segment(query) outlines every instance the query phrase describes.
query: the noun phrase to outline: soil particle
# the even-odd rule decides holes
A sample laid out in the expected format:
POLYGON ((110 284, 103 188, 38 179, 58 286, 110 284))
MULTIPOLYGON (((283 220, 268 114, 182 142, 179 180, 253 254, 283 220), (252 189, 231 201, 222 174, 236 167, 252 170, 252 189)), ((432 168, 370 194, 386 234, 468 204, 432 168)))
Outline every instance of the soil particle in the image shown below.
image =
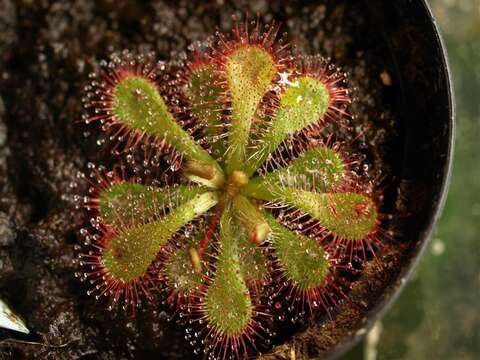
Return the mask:
POLYGON ((0 213, 0 247, 4 247, 13 245, 16 237, 16 233, 12 223, 11 222, 9 218, 5 213, 1 212, 0 213))
POLYGON ((16 44, 17 39, 16 26, 16 16, 15 7, 10 0, 0 0, 0 34, 3 34, 0 38, 0 70, 9 59, 11 54, 11 49, 14 44, 16 44))

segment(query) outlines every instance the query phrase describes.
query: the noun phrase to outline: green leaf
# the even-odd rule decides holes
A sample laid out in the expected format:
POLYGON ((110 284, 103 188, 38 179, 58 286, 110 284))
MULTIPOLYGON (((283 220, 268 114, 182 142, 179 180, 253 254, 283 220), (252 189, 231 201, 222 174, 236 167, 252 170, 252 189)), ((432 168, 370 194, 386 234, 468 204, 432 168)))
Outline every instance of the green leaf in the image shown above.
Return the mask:
POLYGON ((249 236, 249 238, 253 243, 260 244, 267 238, 270 233, 270 229, 261 212, 244 196, 239 194, 233 198, 234 212, 236 217, 245 228, 249 236))
POLYGON ((186 93, 190 103, 191 110, 195 117, 206 124, 206 134, 212 147, 212 150, 217 159, 224 153, 225 149, 221 138, 222 132, 222 103, 221 98, 224 90, 220 84, 221 79, 214 64, 206 63, 197 66, 191 72, 187 86, 186 93))
POLYGON ((207 211, 218 203, 218 197, 217 193, 211 192, 201 194, 197 195, 187 202, 170 211, 167 215, 155 221, 136 227, 130 228, 113 236, 108 242, 103 250, 102 257, 103 264, 110 273, 113 278, 127 282, 131 281, 144 275, 155 258, 160 249, 171 237, 175 233, 182 227, 200 215, 207 211))
POLYGON ((241 254, 241 274, 247 283, 259 281, 266 279, 269 275, 267 265, 268 261, 261 248, 250 240, 248 235, 244 232, 239 232, 238 237, 238 244, 239 254, 241 254))
POLYGON ((265 215, 273 232, 272 239, 272 247, 274 248, 278 263, 286 278, 294 285, 299 288, 307 291, 313 289, 317 288, 323 284, 329 273, 330 265, 324 250, 315 240, 305 236, 296 234, 277 222, 277 221, 272 215, 265 215))
MULTIPOLYGON (((193 138, 176 122, 173 116, 170 112, 164 100, 158 91, 154 83, 144 78, 134 75, 129 75, 119 81, 114 90, 112 97, 112 111, 117 121, 131 129, 135 130, 147 135, 152 135, 167 142, 188 159, 214 166, 218 173, 218 176, 222 176, 223 172, 213 158, 209 155, 207 151, 197 144, 193 138)), ((203 183, 208 186, 218 187, 218 184, 208 181, 204 181, 203 183)))
POLYGON ((211 325, 216 331, 225 336, 235 336, 244 332, 252 319, 254 307, 252 303, 249 291, 241 272, 241 261, 235 229, 232 220, 232 209, 226 208, 223 213, 220 222, 220 243, 219 256, 213 281, 209 286, 204 300, 206 317, 211 325))
POLYGON ((246 147, 249 141, 251 124, 257 110, 258 105, 268 89, 277 72, 276 66, 271 55, 267 51, 256 45, 247 45, 236 48, 232 53, 227 56, 226 69, 226 76, 229 89, 231 93, 232 106, 231 125, 229 136, 229 148, 227 163, 227 174, 235 170, 241 170, 246 154, 246 147))
POLYGON ((98 200, 98 209, 100 214, 106 223, 118 229, 126 228, 137 225, 147 223, 153 221, 164 214, 165 209, 173 208, 180 204, 188 201, 206 190, 195 186, 180 186, 163 188, 128 182, 119 182, 111 185, 99 193, 98 200))
POLYGON ((249 156, 243 171, 250 176, 263 164, 268 157, 286 138, 294 133, 319 122, 327 112, 330 100, 330 95, 326 85, 319 80, 315 78, 307 76, 301 76, 288 86, 281 97, 279 107, 272 121, 271 126, 261 139, 258 141, 258 145, 249 156))
POLYGON ((169 258, 164 262, 163 270, 167 278, 168 285, 176 294, 183 295, 187 295, 200 286, 203 282, 203 277, 205 274, 205 269, 200 272, 196 271, 191 260, 190 249, 196 247, 199 241, 192 241, 185 247, 180 248, 173 252, 169 258))
POLYGON ((281 168, 269 173, 254 178, 242 189, 242 193, 248 196, 253 196, 258 197, 260 193, 264 192, 269 193, 272 187, 284 187, 321 192, 328 192, 333 190, 344 178, 345 164, 342 158, 338 152, 325 146, 321 146, 304 151, 299 157, 289 163, 287 167, 281 168))
POLYGON ((372 199, 364 195, 356 193, 327 193, 323 194, 301 191, 292 193, 287 201, 297 208, 307 213, 314 218, 318 220, 321 224, 335 235, 345 239, 356 240, 362 240, 374 230, 378 216, 376 206, 372 199))
POLYGON ((374 231, 378 218, 378 214, 376 206, 373 200, 369 197, 365 195, 351 192, 339 193, 317 193, 279 186, 268 189, 264 188, 262 192, 254 195, 260 199, 283 203, 291 207, 301 210, 309 215, 334 235, 347 240, 361 240, 365 238, 374 231))

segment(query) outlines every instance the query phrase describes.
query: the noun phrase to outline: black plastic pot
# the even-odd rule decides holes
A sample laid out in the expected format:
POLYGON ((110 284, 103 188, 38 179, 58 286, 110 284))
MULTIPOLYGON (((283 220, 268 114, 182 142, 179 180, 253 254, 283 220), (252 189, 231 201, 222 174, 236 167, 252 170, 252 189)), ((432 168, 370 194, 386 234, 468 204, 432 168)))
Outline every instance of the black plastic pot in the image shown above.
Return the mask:
MULTIPOLYGON (((397 298, 428 245, 434 227, 443 207, 448 188, 452 159, 454 132, 455 107, 446 50, 441 38, 437 25, 427 1, 423 0, 401 0, 395 1, 369 0, 364 2, 371 25, 383 33, 384 40, 390 52, 389 56, 394 62, 394 80, 398 88, 396 94, 396 115, 402 129, 404 141, 401 168, 400 191, 405 190, 403 197, 408 198, 409 216, 403 220, 401 237, 409 244, 408 255, 396 277, 387 288, 378 304, 369 310, 367 319, 362 329, 366 330, 381 317, 397 298)), ((334 359, 345 352, 360 340, 365 331, 361 331, 346 337, 329 353, 328 359, 334 359)))
MULTIPOLYGON (((387 119, 369 134, 384 130, 389 143, 385 148, 368 148, 366 152, 375 153, 380 168, 385 167, 393 183, 389 186, 385 212, 395 216, 395 235, 389 251, 378 252, 387 269, 383 271, 371 271, 355 283, 361 288, 348 293, 354 305, 341 308, 333 322, 326 319, 299 324, 282 322, 266 359, 290 359, 293 350, 297 359, 333 359, 350 348, 385 311, 398 295, 425 249, 444 200, 452 155, 454 106, 445 51, 429 8, 424 0, 296 1, 239 0, 235 1, 194 1, 120 2, 84 0, 66 4, 60 1, 26 3, 6 1, 10 8, 0 14, 0 28, 7 25, 12 34, 1 38, 0 66, 6 66, 0 84, 5 86, 0 93, 6 106, 9 152, 9 197, 4 202, 15 216, 12 220, 22 225, 12 251, 15 270, 0 290, 25 318, 33 334, 23 340, 39 340, 41 331, 50 332, 55 344, 69 344, 69 347, 58 346, 64 357, 88 359, 107 354, 122 358, 126 354, 137 359, 192 359, 192 350, 184 339, 184 330, 166 322, 164 315, 151 309, 139 314, 134 329, 127 328, 131 318, 114 317, 105 311, 103 305, 85 295, 85 291, 73 277, 77 267, 73 262, 74 229, 85 220, 83 213, 63 210, 60 200, 71 190, 69 184, 77 170, 91 161, 103 163, 104 157, 94 141, 85 141, 82 129, 72 120, 82 117, 81 90, 90 68, 114 49, 154 48, 162 59, 169 59, 171 52, 183 52, 191 42, 211 35, 217 27, 227 32, 231 27, 231 15, 262 12, 267 22, 272 18, 285 24, 282 28, 302 51, 334 57, 335 63, 352 71, 363 98, 359 101, 364 129, 385 111, 387 119), (61 312, 66 316, 61 328, 52 326, 61 312), (386 71, 391 84, 383 86, 379 75, 386 71), (400 198, 402 210, 396 208, 400 198)), ((12 352, 20 358, 44 358, 45 348, 12 343, 12 352)))

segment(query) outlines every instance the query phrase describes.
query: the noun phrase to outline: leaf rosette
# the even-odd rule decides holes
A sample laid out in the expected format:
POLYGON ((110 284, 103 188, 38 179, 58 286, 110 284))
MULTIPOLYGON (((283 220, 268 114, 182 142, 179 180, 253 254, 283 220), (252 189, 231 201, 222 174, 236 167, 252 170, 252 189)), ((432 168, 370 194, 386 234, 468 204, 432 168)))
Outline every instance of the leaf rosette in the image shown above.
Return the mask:
POLYGON ((361 246, 371 249, 370 240, 376 236, 379 219, 376 201, 352 180, 349 165, 338 147, 326 145, 325 123, 335 121, 346 114, 349 97, 344 75, 321 60, 300 61, 294 58, 283 41, 277 38, 278 27, 273 25, 263 31, 258 24, 252 30, 239 24, 231 35, 219 35, 218 44, 193 60, 175 76, 173 82, 162 82, 162 67, 148 56, 135 56, 128 52, 114 58, 104 69, 102 76, 89 87, 85 101, 88 111, 87 122, 100 122, 115 143, 123 142, 131 152, 141 144, 155 144, 158 151, 166 148, 180 160, 181 180, 177 185, 153 186, 122 178, 97 186, 88 203, 94 210, 100 235, 88 244, 90 251, 81 255, 81 262, 91 268, 83 277, 95 284, 92 294, 110 296, 113 302, 136 306, 144 294, 149 296, 158 279, 163 279, 172 296, 182 296, 204 335, 206 351, 217 354, 229 353, 242 357, 262 331, 268 333, 262 319, 268 316, 261 286, 269 282, 285 282, 294 300, 306 305, 312 312, 319 308, 327 309, 336 304, 335 298, 343 292, 335 285, 338 251, 333 255, 326 243, 340 244, 352 250, 361 246), (165 89, 174 86, 186 105, 180 114, 173 107, 165 89), (159 255, 179 232, 183 234, 179 246, 174 246, 159 263, 159 255), (315 231, 300 227, 305 218, 315 231), (308 141, 313 133, 317 139, 324 137, 325 141, 308 141))

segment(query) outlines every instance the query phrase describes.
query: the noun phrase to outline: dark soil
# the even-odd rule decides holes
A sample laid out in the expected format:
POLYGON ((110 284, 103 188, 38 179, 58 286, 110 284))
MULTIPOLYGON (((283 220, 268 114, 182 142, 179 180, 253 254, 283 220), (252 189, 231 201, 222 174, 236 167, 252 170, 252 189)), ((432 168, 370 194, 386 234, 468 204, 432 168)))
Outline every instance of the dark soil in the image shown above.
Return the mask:
MULTIPOLYGON (((133 319, 115 312, 106 312, 104 305, 87 296, 85 286, 75 278, 74 244, 78 242, 78 229, 85 221, 85 214, 75 209, 70 199, 77 190, 71 188, 78 171, 86 171, 88 162, 103 163, 109 155, 95 144, 95 136, 84 137, 85 128, 77 123, 82 113, 82 90, 90 72, 98 69, 98 63, 113 51, 124 49, 153 49, 160 59, 166 60, 180 56, 191 42, 205 39, 217 29, 228 30, 232 27, 232 14, 261 13, 266 21, 279 20, 300 51, 329 57, 349 73, 351 83, 356 89, 356 101, 350 110, 357 115, 354 133, 343 139, 357 147, 365 156, 365 169, 374 178, 386 176, 388 184, 383 212, 398 215, 404 205, 397 191, 400 180, 399 157, 402 151, 401 129, 395 120, 396 82, 395 72, 382 36, 370 21, 361 2, 342 0, 306 5, 285 1, 192 1, 188 0, 140 2, 121 0, 88 0, 66 1, 29 0, 0 0, 0 213, 0 297, 7 300, 25 320, 33 334, 26 336, 0 329, 0 339, 12 338, 33 343, 0 341, 0 359, 188 359, 192 351, 179 326, 167 321, 168 315, 159 306, 148 305, 133 319)), ((294 352, 297 359, 320 358, 342 341, 358 332, 364 325, 368 313, 386 296, 385 289, 397 277, 408 243, 393 239, 379 255, 382 268, 369 261, 362 276, 354 282, 350 296, 351 302, 342 306, 333 320, 318 319, 310 323, 280 324, 272 352, 263 359, 291 359, 294 352)), ((394 223, 383 226, 395 230, 394 223)))

